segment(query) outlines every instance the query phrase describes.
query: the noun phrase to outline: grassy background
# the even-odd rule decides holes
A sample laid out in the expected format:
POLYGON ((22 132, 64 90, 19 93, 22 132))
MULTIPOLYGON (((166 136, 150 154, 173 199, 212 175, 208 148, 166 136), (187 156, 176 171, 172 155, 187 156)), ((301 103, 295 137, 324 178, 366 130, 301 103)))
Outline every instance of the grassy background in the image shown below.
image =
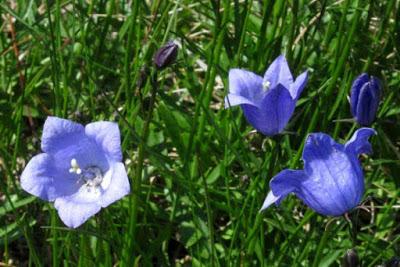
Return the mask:
POLYGON ((377 266, 399 254, 400 188, 400 93, 400 0, 374 1, 355 0, 287 1, 217 0, 213 1, 165 0, 144 1, 104 0, 8 0, 0 2, 1 27, 0 46, 0 266, 170 266, 337 266, 347 249, 356 248, 364 266, 377 266), (64 227, 52 205, 26 194, 19 185, 20 174, 30 158, 40 152, 40 138, 44 120, 50 114, 74 120, 84 124, 99 120, 118 121, 121 131, 124 157, 133 190, 131 195, 105 209, 75 231, 64 227), (301 151, 307 132, 323 131, 344 143, 358 126, 342 120, 351 117, 347 97, 353 79, 364 70, 383 80, 383 97, 374 127, 379 134, 372 138, 374 155, 362 157, 366 183, 365 204, 372 212, 358 210, 350 214, 353 227, 343 218, 327 218, 314 213, 292 195, 279 207, 272 207, 262 214, 257 213, 267 193, 270 178, 284 168, 302 168, 301 151), (286 55, 294 75, 309 69, 309 80, 284 135, 271 139, 254 132, 244 119, 240 108, 223 109, 223 98, 227 92, 227 73, 230 68, 241 67, 262 74, 273 59, 282 53, 286 55), (159 86, 153 107, 151 99, 152 55, 169 38, 181 44, 177 64, 158 74, 159 86))

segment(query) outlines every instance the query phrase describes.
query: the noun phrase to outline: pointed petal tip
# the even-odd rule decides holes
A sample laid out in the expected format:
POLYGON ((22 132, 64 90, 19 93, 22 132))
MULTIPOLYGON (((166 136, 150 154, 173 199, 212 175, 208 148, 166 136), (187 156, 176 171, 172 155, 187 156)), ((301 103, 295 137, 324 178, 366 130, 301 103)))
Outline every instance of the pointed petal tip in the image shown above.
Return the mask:
POLYGON ((231 107, 230 102, 228 96, 229 95, 225 96, 224 101, 224 109, 227 109, 231 107))
POLYGON ((293 82, 293 77, 291 72, 287 61, 284 55, 280 55, 270 64, 265 73, 263 79, 264 82, 268 82, 270 84, 270 88, 274 88, 279 83, 283 84, 288 89, 293 82))
POLYGON ((279 67, 279 68, 286 67, 288 70, 289 68, 288 63, 286 58, 284 54, 279 55, 276 59, 275 57, 275 59, 271 64, 271 66, 276 65, 280 66, 279 67))
POLYGON ((279 200, 280 197, 279 196, 275 196, 272 191, 270 191, 267 196, 263 203, 262 207, 260 208, 259 212, 263 212, 266 209, 271 205, 279 200))
POLYGON ((276 60, 280 60, 287 61, 285 56, 286 55, 283 54, 279 55, 276 59, 276 60))
POLYGON ((368 127, 363 127, 359 129, 355 132, 359 132, 364 131, 364 132, 369 134, 370 135, 377 135, 377 131, 375 129, 368 127))
POLYGON ((297 77, 294 82, 290 85, 289 90, 293 99, 297 100, 304 89, 308 81, 308 71, 306 70, 297 77))
POLYGON ((372 153, 372 147, 368 139, 373 135, 376 135, 377 133, 374 129, 366 127, 365 127, 358 129, 353 135, 349 141, 345 143, 345 148, 347 152, 352 153, 358 155, 363 153, 368 154, 372 153))
POLYGON ((229 108, 235 106, 245 104, 253 106, 257 106, 254 102, 247 98, 239 95, 229 93, 225 98, 225 108, 229 108))

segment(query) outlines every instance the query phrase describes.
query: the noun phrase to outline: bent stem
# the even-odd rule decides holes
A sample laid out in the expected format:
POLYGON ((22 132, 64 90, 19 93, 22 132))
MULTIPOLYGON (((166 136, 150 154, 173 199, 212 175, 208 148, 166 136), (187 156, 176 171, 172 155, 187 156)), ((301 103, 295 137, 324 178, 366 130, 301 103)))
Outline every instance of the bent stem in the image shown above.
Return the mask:
POLYGON ((347 212, 344 216, 346 220, 348 223, 349 229, 348 227, 349 232, 350 240, 351 238, 352 246, 353 248, 357 246, 357 239, 358 229, 357 231, 358 222, 359 210, 357 210, 355 215, 353 218, 353 216, 349 218, 349 214, 347 212))
POLYGON ((125 243, 126 245, 122 255, 122 259, 125 264, 120 265, 122 266, 132 266, 132 261, 135 259, 132 257, 133 247, 133 243, 136 239, 137 217, 139 205, 139 201, 141 188, 142 176, 143 165, 145 156, 145 146, 147 138, 149 131, 149 127, 155 103, 156 96, 157 92, 157 72, 154 72, 151 78, 151 96, 150 100, 149 109, 142 131, 141 136, 141 141, 138 147, 138 159, 134 177, 133 182, 133 188, 131 196, 130 214, 128 230, 127 239, 125 243))

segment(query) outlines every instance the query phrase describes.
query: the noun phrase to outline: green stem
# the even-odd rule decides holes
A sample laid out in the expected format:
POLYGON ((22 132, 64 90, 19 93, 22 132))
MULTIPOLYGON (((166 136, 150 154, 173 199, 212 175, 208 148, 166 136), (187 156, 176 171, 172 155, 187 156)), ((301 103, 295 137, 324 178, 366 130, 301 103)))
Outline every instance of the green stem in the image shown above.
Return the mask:
POLYGON ((151 82, 151 97, 150 101, 149 110, 142 130, 141 137, 141 141, 138 148, 138 160, 133 181, 132 191, 131 196, 130 215, 128 231, 125 249, 123 252, 122 257, 124 264, 120 266, 132 266, 133 256, 132 258, 133 247, 133 243, 136 239, 137 217, 139 207, 142 176, 143 165, 145 156, 145 146, 147 141, 147 137, 149 133, 149 127, 155 103, 157 92, 157 71, 152 75, 151 82))
POLYGON ((212 267, 215 266, 215 256, 214 245, 215 247, 214 238, 214 233, 212 215, 211 210, 209 202, 209 195, 207 183, 206 178, 203 176, 205 175, 201 175, 204 187, 205 193, 205 199, 207 218, 208 222, 209 238, 211 252, 211 256, 210 259, 211 263, 210 263, 212 267))
POLYGON ((59 259, 58 254, 57 232, 57 230, 56 229, 58 225, 57 222, 57 216, 56 212, 54 208, 50 207, 51 219, 51 228, 50 233, 51 231, 51 236, 52 256, 52 266, 58 266, 59 259))
POLYGON ((324 232, 317 248, 316 255, 314 259, 312 267, 318 267, 321 260, 322 254, 323 249, 326 247, 326 243, 327 243, 330 231, 329 226, 324 230, 324 232))
MULTIPOLYGON (((277 136, 273 138, 272 137, 273 143, 273 145, 270 150, 271 156, 265 158, 265 163, 268 159, 269 161, 268 168, 267 179, 271 179, 278 161, 279 161, 280 151, 280 144, 282 139, 281 136, 277 136)), ((259 212, 257 212, 256 218, 253 220, 254 224, 249 233, 246 239, 247 251, 250 258, 252 253, 253 255, 255 245, 255 241, 254 238, 258 236, 255 234, 259 231, 261 226, 262 226, 262 222, 263 214, 259 212)))

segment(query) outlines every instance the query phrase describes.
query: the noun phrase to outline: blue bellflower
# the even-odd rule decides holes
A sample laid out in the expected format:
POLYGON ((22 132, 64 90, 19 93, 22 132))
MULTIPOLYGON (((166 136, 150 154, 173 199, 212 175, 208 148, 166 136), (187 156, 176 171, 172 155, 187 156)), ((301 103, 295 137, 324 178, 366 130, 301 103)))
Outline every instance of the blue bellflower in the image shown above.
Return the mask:
POLYGON ((285 57, 281 55, 270 65, 263 78, 251 72, 240 69, 231 69, 229 72, 229 93, 225 99, 225 107, 240 105, 248 122, 257 130, 267 136, 272 136, 282 132, 287 124, 294 111, 298 99, 306 84, 308 77, 307 72, 303 73, 294 81, 285 57))
POLYGON ((76 228, 103 208, 118 200, 130 192, 130 186, 126 171, 122 162, 122 154, 120 144, 120 132, 117 124, 105 121, 91 123, 85 126, 68 120, 55 117, 48 117, 44 125, 41 144, 42 153, 35 156, 29 161, 21 176, 21 187, 29 193, 47 201, 53 201, 61 220, 69 227, 76 228))
POLYGON ((353 116, 360 125, 364 126, 368 126, 372 124, 375 118, 379 103, 380 99, 381 89, 381 84, 378 78, 371 76, 370 78, 367 73, 363 73, 355 79, 352 85, 350 98, 351 112, 353 116))
POLYGON ((284 170, 271 179, 270 184, 271 190, 265 200, 261 209, 264 210, 273 203, 278 203, 290 193, 294 193, 299 198, 308 206, 317 212, 324 215, 331 216, 339 216, 349 211, 358 205, 362 198, 364 191, 364 180, 362 168, 357 156, 362 153, 372 153, 372 148, 367 138, 376 133, 372 128, 361 128, 355 132, 351 139, 344 145, 335 142, 330 136, 323 133, 314 133, 309 135, 306 141, 303 152, 302 158, 304 162, 304 170, 284 170))

